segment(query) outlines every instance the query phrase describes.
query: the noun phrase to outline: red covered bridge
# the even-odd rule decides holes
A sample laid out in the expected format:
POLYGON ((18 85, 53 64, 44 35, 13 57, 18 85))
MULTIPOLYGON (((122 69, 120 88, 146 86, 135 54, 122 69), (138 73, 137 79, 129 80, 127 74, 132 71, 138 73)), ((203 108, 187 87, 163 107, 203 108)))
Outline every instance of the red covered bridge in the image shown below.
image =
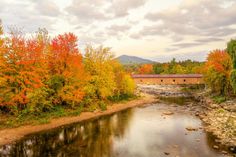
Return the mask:
POLYGON ((152 84, 167 85, 178 84, 176 85, 187 84, 204 84, 203 75, 199 74, 135 74, 131 76, 135 81, 138 84, 152 84))

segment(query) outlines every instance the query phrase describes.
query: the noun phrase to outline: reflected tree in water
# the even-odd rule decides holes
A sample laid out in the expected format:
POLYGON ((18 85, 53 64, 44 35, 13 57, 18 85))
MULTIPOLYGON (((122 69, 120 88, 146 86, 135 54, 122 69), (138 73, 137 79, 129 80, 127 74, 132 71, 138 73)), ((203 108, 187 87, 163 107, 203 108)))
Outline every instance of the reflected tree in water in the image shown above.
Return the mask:
POLYGON ((70 157, 76 156, 85 157, 107 157, 111 156, 113 141, 114 138, 122 138, 124 135, 129 125, 132 115, 132 109, 126 111, 120 112, 110 116, 101 117, 101 118, 83 122, 78 124, 75 124, 56 129, 55 129, 29 136, 15 144, 7 145, 0 147, 0 156, 7 157, 40 157, 44 156, 63 157, 69 156, 70 157))

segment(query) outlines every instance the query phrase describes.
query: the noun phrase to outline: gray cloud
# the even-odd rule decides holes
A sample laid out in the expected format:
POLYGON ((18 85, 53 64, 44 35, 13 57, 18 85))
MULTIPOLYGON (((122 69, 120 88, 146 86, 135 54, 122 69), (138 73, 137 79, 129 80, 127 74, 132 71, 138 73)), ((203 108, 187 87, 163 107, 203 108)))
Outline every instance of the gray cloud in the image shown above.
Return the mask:
POLYGON ((204 33, 204 35, 209 36, 223 37, 225 36, 232 35, 236 34, 236 28, 231 28, 226 26, 224 27, 218 28, 214 28, 204 33))
POLYGON ((130 26, 128 25, 112 25, 109 27, 107 28, 113 31, 119 32, 123 32, 129 30, 130 28, 130 26))
POLYGON ((101 21, 111 21, 115 19, 113 18, 124 17, 128 15, 130 10, 143 6, 146 2, 148 0, 80 0, 73 0, 71 5, 65 9, 70 14, 76 17, 79 22, 92 23, 90 22, 101 21))
POLYGON ((196 27, 200 29, 207 29, 211 28, 227 26, 235 23, 236 21, 236 13, 235 6, 236 8, 236 3, 235 3, 230 6, 226 8, 221 7, 223 1, 219 0, 200 0, 200 2, 195 5, 188 6, 182 5, 176 10, 174 11, 170 11, 167 13, 163 12, 159 13, 150 13, 146 15, 146 18, 152 21, 160 20, 160 19, 165 21, 166 22, 174 23, 178 24, 191 26, 196 27))
POLYGON ((196 42, 201 43, 206 43, 220 41, 224 41, 224 40, 220 38, 209 37, 207 38, 202 38, 195 40, 196 42))
POLYGON ((105 11, 103 7, 104 7, 104 4, 105 0, 84 0, 80 1, 76 0, 73 0, 71 5, 65 9, 70 14, 76 17, 78 21, 78 22, 91 23, 91 21, 104 20, 109 19, 110 17, 106 15, 104 11, 105 11))
POLYGON ((131 27, 128 25, 112 25, 108 27, 107 27, 106 31, 107 29, 107 34, 108 36, 112 36, 118 38, 120 38, 120 35, 125 34, 127 34, 131 27))
POLYGON ((61 12, 60 11, 59 7, 54 2, 46 0, 42 0, 38 1, 33 1, 35 6, 35 9, 42 15, 46 16, 55 17, 59 15, 60 15, 61 12))
POLYGON ((184 48, 189 48, 190 47, 202 45, 202 43, 196 42, 191 42, 187 43, 180 43, 172 44, 173 47, 176 47, 181 49, 184 48))
MULTIPOLYGON (((225 31, 226 27, 229 30, 231 25, 236 24, 236 2, 227 7, 222 7, 222 1, 218 0, 201 0, 194 5, 188 5, 190 6, 185 5, 186 0, 177 9, 154 13, 150 13, 145 16, 146 19, 153 22, 158 21, 163 21, 163 26, 156 28, 161 29, 165 28, 172 32, 178 33, 184 35, 198 35, 211 34, 215 32, 215 30, 220 30, 218 29, 223 28, 220 32, 225 31)), ((220 35, 229 35, 227 34, 221 33, 220 35)))
POLYGON ((52 11, 56 11, 56 14, 59 14, 59 10, 57 11, 56 6, 53 6, 54 10, 49 10, 52 9, 53 2, 52 5, 49 1, 48 6, 50 7, 46 8, 45 2, 33 2, 29 0, 23 1, 9 2, 4 0, 0 2, 1 7, 0 16, 5 27, 5 28, 10 27, 16 27, 21 28, 24 30, 22 31, 31 32, 36 32, 39 27, 44 28, 46 28, 51 31, 52 29, 52 24, 54 24, 56 19, 52 18, 56 15, 51 13, 52 11), (43 4, 44 8, 38 8, 38 4, 39 5, 43 4), (49 9, 48 13, 45 9, 49 9))
POLYGON ((192 59, 192 60, 197 61, 205 61, 207 56, 208 52, 207 50, 202 50, 204 51, 194 52, 188 52, 179 54, 175 54, 167 55, 169 54, 163 55, 163 54, 159 56, 153 57, 152 60, 154 60, 158 62, 166 62, 171 61, 174 57, 177 61, 181 61, 185 60, 190 59, 190 55, 192 59))
POLYGON ((179 50, 179 48, 175 48, 171 47, 173 48, 166 48, 165 51, 167 52, 171 52, 179 50))
POLYGON ((198 46, 206 44, 213 42, 224 41, 224 40, 220 38, 210 37, 202 37, 204 38, 199 38, 195 40, 192 42, 180 42, 172 44, 169 49, 166 50, 168 51, 182 49, 192 47, 198 46))
POLYGON ((143 6, 146 2, 148 0, 113 0, 113 1, 109 9, 110 12, 114 11, 115 18, 116 17, 122 17, 128 15, 130 10, 143 6))
POLYGON ((199 38, 195 40, 192 42, 181 42, 175 43, 170 46, 171 47, 166 49, 167 52, 176 51, 176 50, 188 48, 202 45, 207 44, 213 42, 224 41, 224 40, 220 38, 210 37, 201 37, 203 38, 199 38))
POLYGON ((151 36, 164 35, 168 34, 169 31, 162 26, 163 25, 157 24, 153 24, 155 25, 146 26, 142 28, 143 29, 138 32, 134 33, 133 32, 130 36, 131 38, 140 39, 146 36, 151 36))

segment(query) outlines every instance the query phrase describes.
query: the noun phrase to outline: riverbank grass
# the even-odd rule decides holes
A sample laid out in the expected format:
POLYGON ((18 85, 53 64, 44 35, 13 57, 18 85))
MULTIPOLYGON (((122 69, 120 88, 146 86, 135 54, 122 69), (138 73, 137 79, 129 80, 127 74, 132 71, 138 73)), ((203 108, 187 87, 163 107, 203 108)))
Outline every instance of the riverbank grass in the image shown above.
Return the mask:
POLYGON ((140 98, 139 97, 134 95, 132 96, 128 96, 117 98, 110 98, 106 101, 94 101, 89 104, 81 104, 78 106, 73 108, 69 108, 65 106, 61 105, 55 106, 48 111, 44 112, 32 112, 28 109, 27 108, 14 114, 7 114, 0 112, 0 129, 17 127, 25 125, 37 125, 50 123, 51 120, 56 118, 72 116, 78 116, 83 112, 88 112, 103 111, 107 110, 107 107, 116 103, 124 103, 133 100, 140 98))

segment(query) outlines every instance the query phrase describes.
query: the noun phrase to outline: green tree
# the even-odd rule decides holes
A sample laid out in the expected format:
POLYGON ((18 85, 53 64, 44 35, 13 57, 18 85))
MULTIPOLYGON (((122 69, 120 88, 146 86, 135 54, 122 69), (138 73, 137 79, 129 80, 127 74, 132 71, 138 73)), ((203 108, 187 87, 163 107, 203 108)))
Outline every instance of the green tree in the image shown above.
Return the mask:
POLYGON ((227 47, 227 51, 230 56, 233 63, 233 69, 230 75, 231 84, 235 93, 236 93, 236 40, 230 40, 232 41, 228 42, 227 47))
POLYGON ((156 74, 162 74, 160 73, 164 72, 164 70, 162 64, 154 64, 153 67, 153 72, 156 74))

